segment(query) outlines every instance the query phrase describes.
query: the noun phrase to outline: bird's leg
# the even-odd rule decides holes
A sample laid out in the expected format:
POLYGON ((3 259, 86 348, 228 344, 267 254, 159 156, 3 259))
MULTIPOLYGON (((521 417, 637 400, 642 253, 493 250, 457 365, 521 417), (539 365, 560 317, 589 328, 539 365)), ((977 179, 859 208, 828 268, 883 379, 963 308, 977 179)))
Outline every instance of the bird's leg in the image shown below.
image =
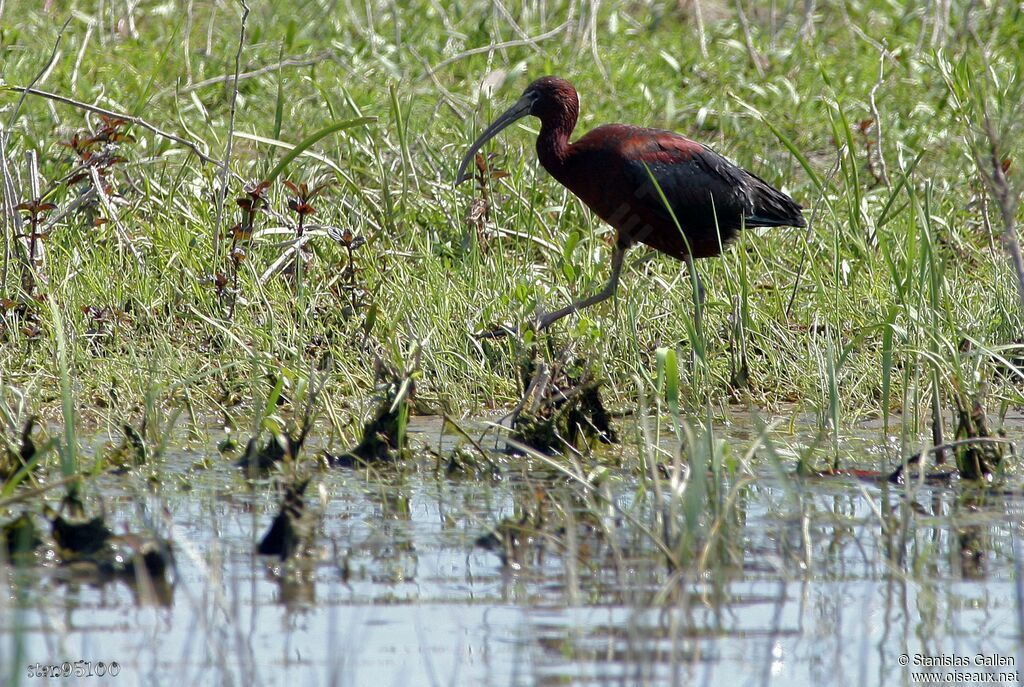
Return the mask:
POLYGON ((688 254, 685 259, 690 277, 692 286, 695 292, 695 303, 698 316, 703 309, 706 292, 702 281, 697 271, 693 257, 688 254))
POLYGON ((538 318, 537 328, 542 331, 556 321, 577 311, 606 300, 615 294, 618 284, 623 265, 626 247, 616 245, 612 257, 612 272, 609 281, 599 292, 563 308, 544 315, 538 318))

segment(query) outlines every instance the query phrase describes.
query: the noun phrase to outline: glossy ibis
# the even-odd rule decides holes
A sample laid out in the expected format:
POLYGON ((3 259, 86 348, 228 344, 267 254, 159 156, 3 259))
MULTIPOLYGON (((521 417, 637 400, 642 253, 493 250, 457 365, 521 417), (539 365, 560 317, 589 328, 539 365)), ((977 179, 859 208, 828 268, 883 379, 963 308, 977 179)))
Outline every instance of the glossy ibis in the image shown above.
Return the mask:
POLYGON ((643 243, 676 258, 690 262, 694 258, 717 256, 743 227, 806 226, 799 204, 754 174, 739 167, 706 146, 669 131, 618 124, 599 126, 572 144, 568 141, 577 122, 579 107, 577 91, 567 80, 549 76, 534 81, 513 106, 496 119, 473 143, 459 167, 457 184, 468 179, 467 168, 481 146, 517 120, 531 114, 542 121, 536 149, 542 166, 617 231, 610 280, 600 292, 537 319, 541 330, 563 317, 611 297, 616 291, 626 250, 635 243, 643 243))

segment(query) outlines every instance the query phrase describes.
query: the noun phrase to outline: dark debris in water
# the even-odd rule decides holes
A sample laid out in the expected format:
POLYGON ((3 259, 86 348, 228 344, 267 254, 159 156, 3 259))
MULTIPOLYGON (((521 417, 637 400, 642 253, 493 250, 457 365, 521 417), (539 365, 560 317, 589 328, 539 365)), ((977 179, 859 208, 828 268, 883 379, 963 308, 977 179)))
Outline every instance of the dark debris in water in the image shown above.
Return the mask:
POLYGON ((59 514, 51 516, 51 531, 58 555, 62 565, 72 568, 76 573, 94 575, 99 579, 117 576, 136 577, 143 572, 150 580, 166 582, 165 577, 174 564, 171 541, 156 536, 128 533, 120 535, 114 533, 106 524, 102 516, 79 520, 65 518, 59 514))
POLYGON ((568 349, 551 364, 543 360, 535 352, 522 366, 522 379, 525 390, 524 397, 512 415, 513 439, 541 452, 549 454, 558 452, 565 446, 577 448, 592 441, 608 444, 618 442, 617 434, 611 423, 611 417, 602 400, 600 390, 603 382, 584 358, 574 357, 568 349))
POLYGON ((58 514, 51 520, 52 534, 62 556, 66 560, 93 555, 105 549, 114 533, 107 527, 103 518, 99 516, 83 521, 68 520, 58 514))
POLYGON ((991 479, 998 471, 1007 451, 1007 444, 1004 436, 997 436, 991 431, 982 396, 978 396, 969 401, 958 394, 954 396, 956 404, 957 420, 954 451, 957 468, 964 479, 976 480, 991 479))
POLYGON ((236 465, 244 470, 251 476, 266 474, 278 463, 284 461, 292 462, 296 460, 303 445, 308 435, 309 427, 308 423, 303 423, 303 427, 297 431, 288 431, 272 436, 260 447, 260 435, 253 436, 247 443, 244 455, 237 461, 236 465))
POLYGON ((508 518, 499 522, 491 531, 477 538, 474 542, 477 546, 496 553, 500 558, 503 567, 518 569, 525 568, 531 557, 531 551, 537 532, 531 517, 528 513, 524 513, 519 519, 508 518))
POLYGON ((887 477, 890 482, 901 484, 909 477, 919 476, 924 463, 926 472, 923 478, 927 481, 950 481, 957 478, 982 482, 990 482, 998 475, 1006 459, 1015 455, 1014 445, 1005 437, 1004 433, 992 431, 985 408, 983 392, 970 399, 959 393, 954 395, 957 420, 954 441, 929 448, 927 452, 935 455, 935 465, 928 464, 920 453, 913 455, 887 477), (945 454, 951 451, 955 460, 955 466, 946 464, 944 458, 945 454))
POLYGON ((36 424, 36 417, 29 417, 22 428, 17 443, 9 443, 4 436, 5 445, 0 455, 0 484, 4 484, 24 469, 35 466, 33 462, 37 455, 37 448, 32 438, 33 430, 36 424))
MULTIPOLYGON (((146 464, 149 457, 147 446, 141 432, 127 423, 122 423, 122 430, 124 437, 121 444, 107 455, 106 459, 107 463, 123 471, 146 464)), ((141 431, 145 431, 144 424, 141 431)))
POLYGON ((30 555, 43 543, 33 518, 27 513, 23 513, 16 518, 0 525, 0 535, 6 548, 7 558, 16 560, 26 555, 30 555))
POLYGON ((283 561, 291 557, 300 549, 306 537, 308 527, 302 522, 305 509, 304 493, 309 484, 309 478, 297 482, 285 485, 283 498, 279 510, 270 527, 258 545, 257 550, 260 555, 277 556, 283 561))
POLYGON ((393 462, 406 455, 408 448, 405 425, 415 393, 414 374, 418 368, 418 358, 402 373, 378 359, 377 378, 381 380, 382 394, 377 404, 372 418, 364 424, 362 437, 357 445, 348 452, 338 455, 327 455, 328 464, 341 467, 356 467, 393 462))

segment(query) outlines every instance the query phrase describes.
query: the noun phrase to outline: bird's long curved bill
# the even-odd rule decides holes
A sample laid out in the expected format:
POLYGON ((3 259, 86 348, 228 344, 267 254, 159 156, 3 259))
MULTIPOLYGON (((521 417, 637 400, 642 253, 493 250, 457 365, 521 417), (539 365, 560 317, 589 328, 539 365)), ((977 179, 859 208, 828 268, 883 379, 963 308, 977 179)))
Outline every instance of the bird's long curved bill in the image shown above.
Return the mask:
POLYGON ((457 186, 473 176, 465 173, 478 150, 499 133, 516 121, 530 114, 534 99, 528 96, 524 96, 493 122, 473 143, 463 159, 458 170, 456 181, 457 186))

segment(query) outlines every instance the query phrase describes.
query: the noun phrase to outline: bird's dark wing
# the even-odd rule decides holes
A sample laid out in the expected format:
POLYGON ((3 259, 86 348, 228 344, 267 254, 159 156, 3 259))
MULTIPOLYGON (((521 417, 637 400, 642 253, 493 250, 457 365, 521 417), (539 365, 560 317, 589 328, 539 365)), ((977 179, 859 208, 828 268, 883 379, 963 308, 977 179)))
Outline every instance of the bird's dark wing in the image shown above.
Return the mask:
POLYGON ((741 224, 748 226, 800 226, 804 224, 799 205, 757 176, 737 166, 708 147, 672 132, 642 130, 645 134, 634 135, 625 143, 630 150, 626 172, 638 193, 646 197, 652 211, 668 219, 675 215, 680 224, 690 223, 696 230, 738 229, 741 224))
POLYGON ((748 196, 748 183, 744 172, 710 149, 694 141, 670 132, 651 131, 638 134, 623 142, 626 162, 623 170, 637 200, 655 215, 697 231, 714 231, 716 225, 723 227, 737 226, 754 211, 748 196))
POLYGON ((743 226, 804 226, 800 207, 787 196, 703 145, 672 132, 621 125, 605 125, 591 131, 571 146, 571 154, 566 168, 552 173, 602 218, 618 230, 618 240, 625 245, 642 242, 675 257, 705 257, 717 255, 743 226))

